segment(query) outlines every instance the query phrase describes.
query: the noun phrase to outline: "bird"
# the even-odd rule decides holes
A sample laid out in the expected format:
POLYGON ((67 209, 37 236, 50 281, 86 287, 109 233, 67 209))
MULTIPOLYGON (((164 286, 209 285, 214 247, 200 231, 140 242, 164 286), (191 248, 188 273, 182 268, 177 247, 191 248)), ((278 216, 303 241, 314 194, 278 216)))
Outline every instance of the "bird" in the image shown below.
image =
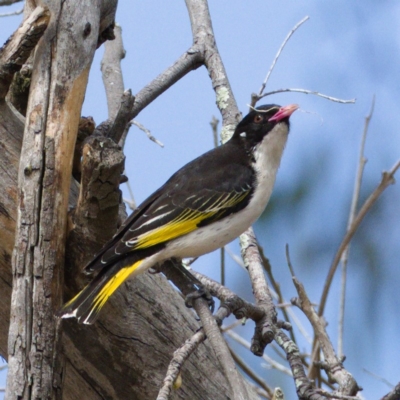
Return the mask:
POLYGON ((299 105, 293 104, 282 107, 273 103, 253 108, 238 124, 230 140, 198 157, 181 168, 163 185, 138 206, 122 225, 114 236, 84 268, 85 273, 95 275, 91 282, 57 312, 57 316, 63 318, 76 317, 79 323, 92 324, 97 319, 100 311, 110 297, 128 277, 136 276, 167 259, 197 257, 222 247, 236 238, 255 222, 264 210, 269 200, 290 128, 289 118, 299 105))

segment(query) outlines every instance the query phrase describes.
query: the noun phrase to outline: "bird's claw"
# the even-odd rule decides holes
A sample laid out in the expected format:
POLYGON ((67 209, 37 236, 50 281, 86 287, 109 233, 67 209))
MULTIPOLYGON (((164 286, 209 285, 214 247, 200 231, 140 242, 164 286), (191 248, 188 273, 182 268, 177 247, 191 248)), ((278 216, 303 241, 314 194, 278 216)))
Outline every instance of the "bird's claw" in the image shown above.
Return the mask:
POLYGON ((210 309, 211 313, 214 313, 215 306, 215 302, 213 298, 208 291, 205 290, 204 287, 199 287, 199 288, 188 294, 185 298, 185 305, 189 308, 193 308, 193 304, 196 299, 200 298, 204 298, 207 302, 210 309))

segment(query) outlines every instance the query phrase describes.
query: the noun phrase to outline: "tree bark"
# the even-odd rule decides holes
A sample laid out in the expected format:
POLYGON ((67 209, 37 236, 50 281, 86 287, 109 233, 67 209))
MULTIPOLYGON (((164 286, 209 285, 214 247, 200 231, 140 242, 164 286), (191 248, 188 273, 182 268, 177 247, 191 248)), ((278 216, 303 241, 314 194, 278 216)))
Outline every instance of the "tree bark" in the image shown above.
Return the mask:
POLYGON ((60 326, 53 313, 62 303, 67 213, 73 155, 81 109, 91 64, 101 31, 101 1, 81 1, 79 7, 72 3, 48 2, 51 20, 36 49, 18 176, 18 214, 13 257, 13 282, 10 325, 8 344, 9 363, 6 399, 60 398, 64 363, 62 353, 58 351, 60 326))

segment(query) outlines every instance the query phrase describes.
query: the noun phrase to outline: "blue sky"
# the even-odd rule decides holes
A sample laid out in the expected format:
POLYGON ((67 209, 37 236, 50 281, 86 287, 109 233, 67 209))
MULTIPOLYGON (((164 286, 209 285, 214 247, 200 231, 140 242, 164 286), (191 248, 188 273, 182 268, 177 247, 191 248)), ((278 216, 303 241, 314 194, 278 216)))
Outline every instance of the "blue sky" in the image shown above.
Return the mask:
MULTIPOLYGON (((292 260, 299 278, 303 281, 313 301, 318 303, 323 281, 346 226, 363 124, 374 94, 376 103, 365 151, 367 159, 362 197, 366 197, 379 181, 381 172, 390 168, 400 156, 399 126, 400 122, 398 72, 400 68, 400 3, 393 1, 347 1, 323 2, 315 0, 268 1, 210 0, 210 9, 218 47, 240 110, 245 114, 251 93, 258 90, 281 43, 292 27, 307 14, 310 18, 289 41, 268 82, 267 91, 282 88, 305 88, 345 99, 358 98, 355 105, 338 104, 310 95, 288 93, 271 96, 264 103, 299 104, 304 112, 293 114, 291 133, 276 183, 274 209, 255 225, 255 230, 270 260, 285 297, 289 299, 295 294, 286 265, 284 245, 290 243, 292 260), (307 199, 297 203, 284 200, 295 188, 307 183, 307 199)), ((363 367, 396 384, 399 379, 397 361, 400 326, 398 286, 400 282, 399 268, 400 210, 400 185, 387 188, 372 216, 363 222, 350 253, 345 339, 346 366, 364 389, 363 395, 368 399, 378 398, 391 389, 363 371, 363 367)), ((166 147, 160 148, 135 127, 131 128, 125 150, 127 171, 136 202, 142 201, 163 183, 175 170, 214 145, 209 123, 213 114, 219 118, 214 95, 206 70, 201 67, 184 78, 149 106, 137 117, 166 147)), ((149 1, 120 1, 117 20, 122 27, 126 56, 122 64, 125 86, 135 93, 176 60, 191 44, 191 30, 184 2, 149 1)), ((106 101, 100 73, 101 48, 93 65, 82 115, 92 115, 98 124, 107 118, 106 101)), ((228 286, 250 300, 250 285, 245 274, 235 263, 228 261, 228 286)), ((339 280, 335 279, 327 307, 328 330, 336 346, 339 280)), ((284 385, 288 400, 295 398, 293 384, 272 371, 261 369, 259 360, 242 353, 269 383, 284 385)), ((218 254, 211 254, 197 261, 194 268, 218 279, 218 254)), ((20 21, 20 16, 1 19, 0 38, 3 43, 20 21)), ((250 339, 253 327, 250 323, 240 331, 250 339)), ((2 12, 21 7, 17 6, 0 8, 2 12)), ((229 246, 238 253, 238 244, 229 246)))

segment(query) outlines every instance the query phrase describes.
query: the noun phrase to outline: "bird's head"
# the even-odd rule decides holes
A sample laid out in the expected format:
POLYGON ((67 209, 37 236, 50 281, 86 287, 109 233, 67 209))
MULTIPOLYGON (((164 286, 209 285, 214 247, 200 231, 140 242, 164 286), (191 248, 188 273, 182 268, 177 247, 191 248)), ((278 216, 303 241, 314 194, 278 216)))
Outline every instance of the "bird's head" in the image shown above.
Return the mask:
POLYGON ((237 126, 234 133, 233 138, 241 139, 247 142, 251 147, 256 145, 262 141, 265 136, 274 131, 284 131, 288 132, 289 128, 289 118, 293 112, 299 108, 298 105, 293 104, 283 107, 273 104, 259 106, 253 110, 243 118, 241 122, 237 126), (283 129, 273 129, 278 126, 283 129))

